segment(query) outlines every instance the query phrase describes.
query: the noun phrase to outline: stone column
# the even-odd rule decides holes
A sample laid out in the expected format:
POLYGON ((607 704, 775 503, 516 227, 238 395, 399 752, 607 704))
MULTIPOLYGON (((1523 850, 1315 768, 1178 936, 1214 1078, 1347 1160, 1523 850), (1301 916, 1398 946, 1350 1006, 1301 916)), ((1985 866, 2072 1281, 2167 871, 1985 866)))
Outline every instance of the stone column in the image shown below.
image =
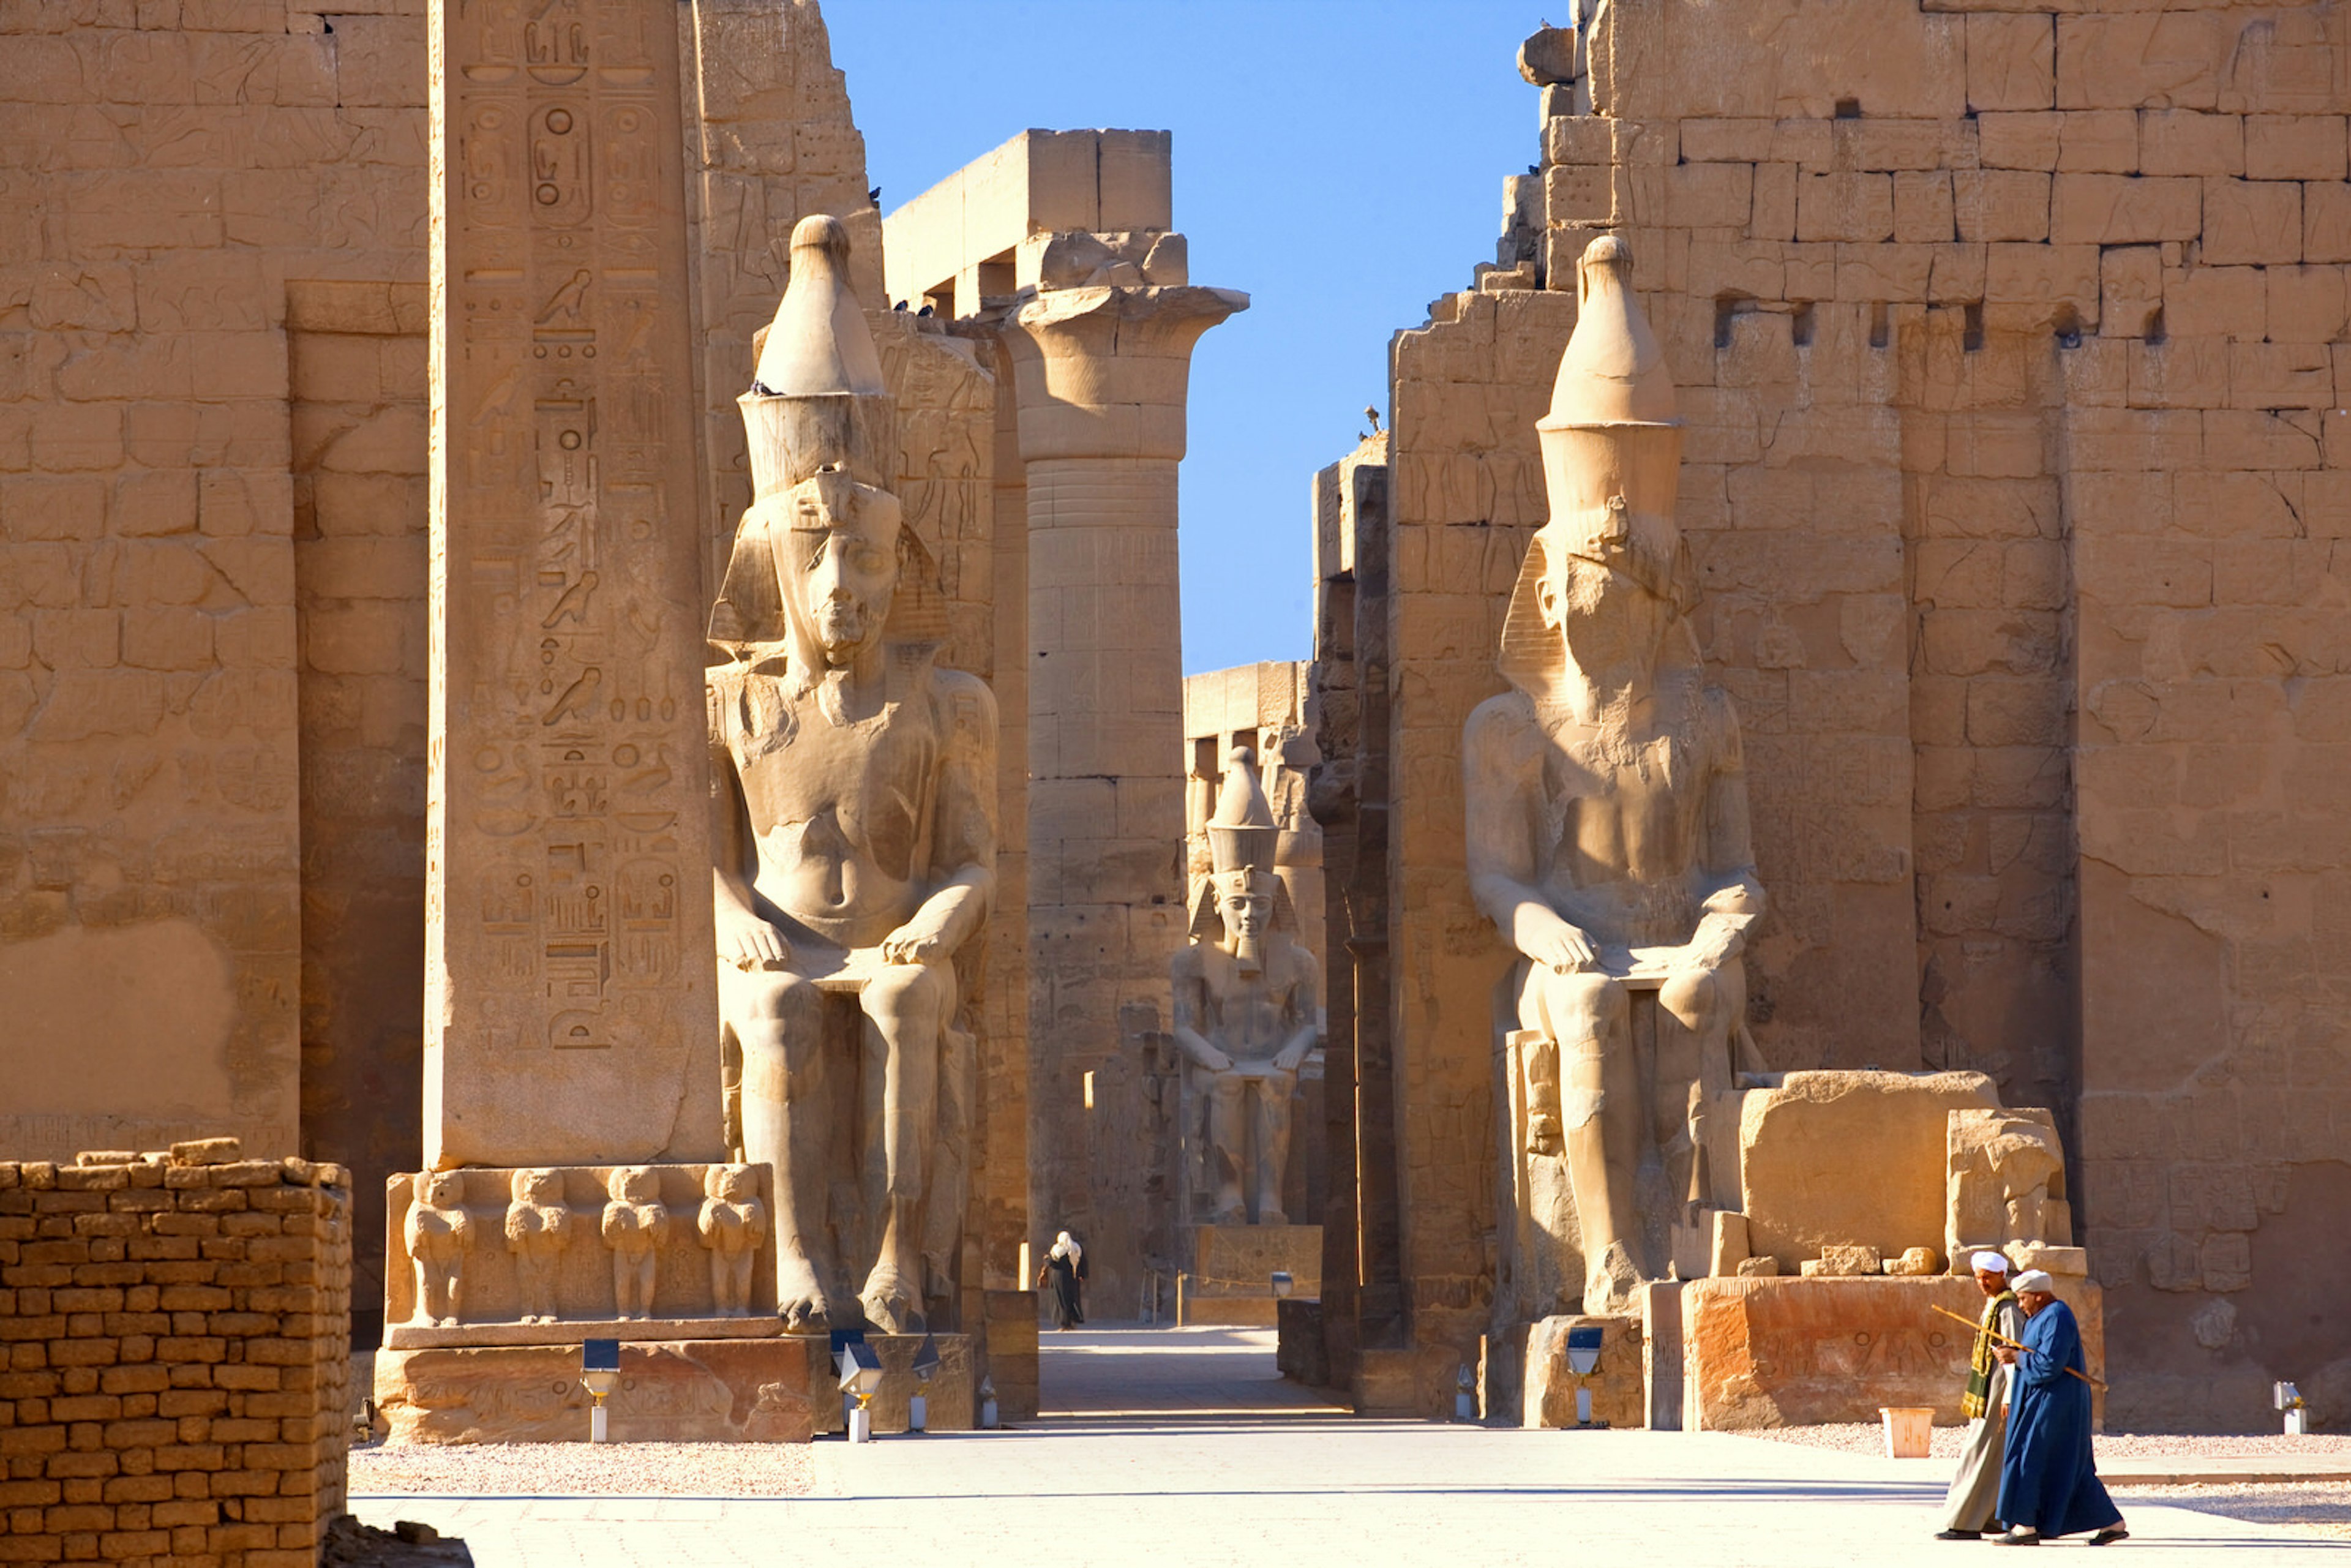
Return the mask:
POLYGON ((1027 480, 1029 647, 1031 1222, 1045 1234, 1070 1228, 1087 1243, 1092 1289, 1108 1317, 1131 1312, 1146 1249, 1168 1258, 1165 1196, 1145 1193, 1134 1145, 1113 1132, 1142 1124, 1142 1071, 1119 1055, 1121 1003, 1145 1002, 1165 1019, 1168 959, 1186 938, 1182 672, 1177 591, 1177 465, 1185 448, 1189 355, 1201 334, 1249 303, 1244 294, 1202 287, 1089 287, 1039 290, 1006 319, 1027 480), (1093 1110, 1086 1107, 1086 1073, 1095 1072, 1093 1110))
POLYGON ((562 1, 528 11, 444 0, 433 11, 430 662, 423 1158, 434 1167, 699 1160, 721 1154, 702 686, 702 579, 684 232, 677 16, 673 0, 562 1))

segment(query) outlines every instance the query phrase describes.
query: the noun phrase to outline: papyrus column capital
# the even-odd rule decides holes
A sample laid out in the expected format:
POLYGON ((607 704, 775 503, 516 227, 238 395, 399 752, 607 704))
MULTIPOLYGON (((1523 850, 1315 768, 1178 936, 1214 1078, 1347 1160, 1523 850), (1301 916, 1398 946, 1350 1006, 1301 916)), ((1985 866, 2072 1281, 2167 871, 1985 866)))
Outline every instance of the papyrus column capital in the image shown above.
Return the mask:
POLYGON ((1118 457, 1176 460, 1184 456, 1189 357, 1205 331, 1249 305, 1240 291, 1198 287, 1091 287, 1038 291, 1017 305, 1007 318, 1004 339, 1012 359, 1022 458, 1030 462, 1061 458, 1118 457))

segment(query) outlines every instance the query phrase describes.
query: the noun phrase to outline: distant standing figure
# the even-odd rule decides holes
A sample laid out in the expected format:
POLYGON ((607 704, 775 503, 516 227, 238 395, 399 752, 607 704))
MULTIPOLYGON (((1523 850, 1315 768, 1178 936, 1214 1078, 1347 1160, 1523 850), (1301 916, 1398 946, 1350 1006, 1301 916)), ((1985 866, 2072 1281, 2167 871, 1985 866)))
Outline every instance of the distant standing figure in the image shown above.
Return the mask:
POLYGON ((2037 1545, 2043 1537, 2095 1531, 2089 1544, 2106 1545, 2127 1536, 2121 1516, 2095 1472, 2091 1430, 2092 1386, 2075 1373, 2087 1374, 2078 1325, 2071 1309, 2055 1298, 2052 1276, 2032 1269, 2019 1275, 2012 1285, 2027 1320, 2020 1348, 2000 1347, 1997 1357, 2013 1369, 2013 1412, 2003 1464, 1997 1514, 2011 1527, 2000 1544, 2037 1545))
POLYGON ((1081 1282, 1085 1277, 1082 1249, 1065 1229, 1059 1234, 1038 1276, 1037 1285, 1045 1289, 1050 1279, 1058 1329, 1066 1331, 1082 1323, 1081 1282))
POLYGON ((1995 1521, 2010 1400, 2010 1369, 1998 1356, 2001 1340, 2020 1340, 2026 1319, 2008 1281, 2009 1260, 2001 1253, 1988 1250, 1976 1252, 1970 1260, 1975 1279, 1988 1299, 1970 1356, 1970 1371, 1961 1406, 1970 1426, 1959 1469, 1948 1494, 1943 1527, 1936 1540, 1976 1540, 1995 1521))

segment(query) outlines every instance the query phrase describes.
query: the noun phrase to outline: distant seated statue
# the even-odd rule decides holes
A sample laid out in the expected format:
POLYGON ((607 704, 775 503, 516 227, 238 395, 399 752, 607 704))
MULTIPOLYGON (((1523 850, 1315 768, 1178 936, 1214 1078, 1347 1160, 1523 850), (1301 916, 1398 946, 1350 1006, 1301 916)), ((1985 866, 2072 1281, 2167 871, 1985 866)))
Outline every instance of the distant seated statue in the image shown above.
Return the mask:
POLYGON ((668 1231, 669 1215, 659 1197, 659 1176, 645 1166, 615 1167, 608 1178, 609 1200, 602 1214, 601 1236, 611 1251, 617 1319, 650 1319, 656 1285, 660 1249, 668 1231))
POLYGON ((1216 814, 1207 826, 1214 868, 1193 910, 1191 943, 1172 959, 1174 1036, 1189 1064, 1186 1126, 1194 1135, 1200 1132, 1198 1102, 1206 1101, 1205 1150, 1213 1224, 1247 1225, 1253 1197, 1258 1224, 1287 1225, 1282 1192, 1290 1141, 1292 1100, 1300 1068, 1319 1040, 1319 967, 1312 954, 1293 938, 1287 898, 1272 870, 1277 828, 1247 747, 1232 753, 1216 814))
POLYGON ((1539 425, 1552 514, 1526 553, 1502 634, 1499 669, 1513 689, 1479 706, 1462 737, 1468 867, 1475 901, 1519 955, 1505 1021, 1527 1111, 1521 1159, 1563 1157, 1584 1269, 1583 1311, 1600 1315, 1626 1312, 1637 1283, 1664 1275, 1660 1223, 1710 1197, 1698 1118, 1710 1093, 1730 1087, 1734 1043, 1744 1040, 1743 940, 1764 904, 1754 872, 1739 726, 1729 696, 1708 684, 1688 616, 1698 601, 1695 575, 1674 518, 1680 434, 1672 383, 1630 287, 1631 257, 1621 238, 1599 237, 1581 260, 1579 320, 1562 359, 1549 414, 1539 425), (1654 1030, 1635 1029, 1635 1008, 1654 1010, 1654 1030), (1635 1200, 1645 1167, 1652 1173, 1646 1204, 1635 1200))
POLYGON ((946 627, 923 548, 901 519, 892 409, 870 334, 846 281, 847 233, 835 218, 811 216, 794 229, 789 281, 744 405, 757 499, 741 520, 710 637, 724 661, 708 671, 721 1016, 744 1159, 775 1168, 779 1315, 797 1332, 868 1323, 884 1333, 924 1331, 926 1298, 948 1297, 962 1198, 940 1184, 968 1157, 959 1134, 941 1139, 942 1055, 970 1045, 957 1020, 963 1000, 955 959, 981 931, 995 884, 996 709, 984 684, 934 663, 946 627), (853 1000, 855 1017, 831 1021, 828 993, 853 1000), (832 1213, 832 1193, 856 1192, 861 1212, 832 1213), (844 1276, 857 1293, 852 1309, 834 1298, 844 1276))
POLYGON ((520 1322, 553 1322, 559 1315, 558 1299, 560 1257, 569 1243, 571 1213, 565 1201, 563 1177, 558 1171, 543 1168, 517 1168, 510 1179, 511 1200, 505 1216, 505 1230, 508 1250, 515 1259, 520 1301, 520 1322))
POLYGON ((462 1177, 455 1171, 433 1171, 416 1178, 420 1189, 407 1213, 402 1230, 417 1278, 417 1318, 421 1322, 446 1326, 455 1325, 461 1312, 465 1260, 476 1237, 473 1221, 463 1204, 462 1177))
POLYGON ((701 1244, 708 1250, 712 1291, 716 1312, 724 1315, 742 1315, 750 1312, 754 1263, 768 1234, 768 1218, 753 1171, 744 1165, 713 1165, 705 1175, 705 1198, 696 1216, 701 1244))

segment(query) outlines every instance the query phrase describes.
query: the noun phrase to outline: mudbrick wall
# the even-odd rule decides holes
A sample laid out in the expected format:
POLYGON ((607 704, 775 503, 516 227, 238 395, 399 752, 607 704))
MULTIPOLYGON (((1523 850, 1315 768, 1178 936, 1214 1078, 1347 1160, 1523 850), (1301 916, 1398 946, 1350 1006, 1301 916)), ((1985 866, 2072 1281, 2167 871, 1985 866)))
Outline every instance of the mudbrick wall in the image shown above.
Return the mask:
POLYGON ((183 1143, 168 1153, 86 1152, 76 1164, 0 1162, 0 1560, 15 1562, 199 1560, 245 1568, 308 1568, 329 1521, 343 1511, 349 1422, 350 1192, 343 1167, 295 1159, 246 1160, 233 1139, 183 1143))
POLYGON ((2299 1378, 2326 1417, 2351 1418, 2351 1347, 2337 1312, 2351 1259, 2327 1241, 2351 1221, 2351 1038, 2334 1002, 2351 972, 2351 823, 2338 538, 2351 532, 2351 362, 2346 342, 2351 22, 2336 7, 1985 0, 1584 1, 1571 66, 1541 89, 1540 164, 1508 181, 1499 259, 1393 349, 1394 1008, 1405 1271, 1416 1340, 1473 1353, 1492 1273, 1489 1014, 1505 954, 1468 898, 1453 737, 1484 695, 1518 559, 1544 509, 1533 429, 1574 313, 1573 261, 1598 232, 1625 235, 1688 423, 1679 513, 1703 577, 1702 634, 1712 674, 1740 703, 1769 915, 1750 944, 1750 1023, 1772 1067, 1978 1068, 2014 1103, 2056 1106, 2069 1143, 2085 1243, 2106 1294, 2116 1427, 2265 1427, 2273 1377, 2299 1378))

